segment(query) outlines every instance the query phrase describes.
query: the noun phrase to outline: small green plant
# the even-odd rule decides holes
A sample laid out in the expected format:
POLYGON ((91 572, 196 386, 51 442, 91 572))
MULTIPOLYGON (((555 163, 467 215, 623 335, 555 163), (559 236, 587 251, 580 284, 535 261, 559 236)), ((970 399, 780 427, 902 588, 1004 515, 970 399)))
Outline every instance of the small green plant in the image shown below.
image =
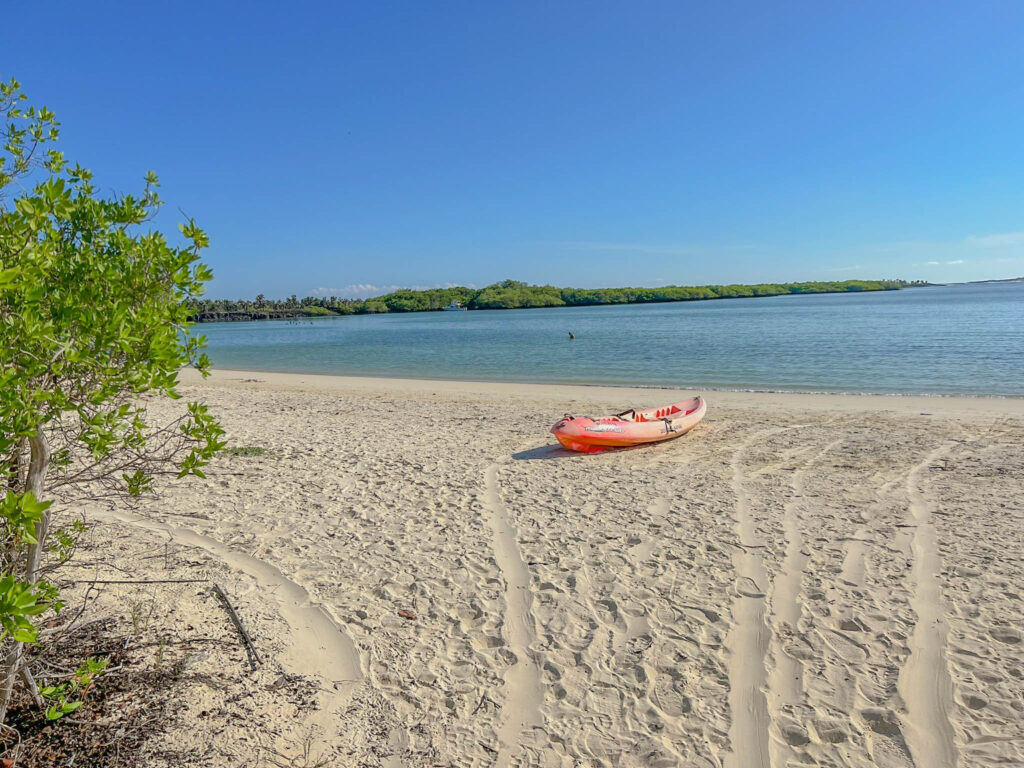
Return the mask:
POLYGON ((55 614, 59 614, 66 604, 61 598, 58 587, 52 582, 46 579, 41 578, 36 585, 38 592, 40 603, 46 604, 53 610, 55 614))
POLYGON ((289 750, 290 754, 283 753, 272 747, 266 748, 270 754, 269 761, 276 768, 325 768, 332 763, 326 749, 317 750, 316 747, 319 740, 315 729, 309 729, 300 742, 296 741, 292 742, 298 750, 289 750))
POLYGON ((236 457, 251 457, 262 456, 268 454, 268 449, 258 446, 236 446, 225 449, 225 453, 229 456, 236 457))
POLYGON ((0 638, 12 637, 16 642, 36 642, 38 631, 29 618, 47 610, 48 605, 42 602, 42 596, 36 586, 18 581, 9 573, 0 582, 0 638))
POLYGON ((71 680, 52 686, 45 686, 40 689, 41 696, 54 703, 45 711, 46 719, 52 721, 59 719, 81 707, 97 678, 105 672, 109 662, 91 656, 77 669, 71 680))
POLYGON ((130 613, 129 616, 132 626, 132 635, 137 636, 148 627, 149 622, 155 610, 155 601, 151 599, 147 600, 130 600, 128 604, 130 613))
POLYGON ((163 663, 164 657, 168 644, 168 639, 166 635, 160 635, 159 642, 155 655, 155 665, 157 669, 161 668, 163 663))
POLYGON ((80 536, 88 529, 82 520, 76 520, 67 528, 59 528, 52 531, 50 536, 54 539, 49 548, 50 552, 56 554, 58 559, 58 564, 63 564, 70 560, 77 546, 80 536))

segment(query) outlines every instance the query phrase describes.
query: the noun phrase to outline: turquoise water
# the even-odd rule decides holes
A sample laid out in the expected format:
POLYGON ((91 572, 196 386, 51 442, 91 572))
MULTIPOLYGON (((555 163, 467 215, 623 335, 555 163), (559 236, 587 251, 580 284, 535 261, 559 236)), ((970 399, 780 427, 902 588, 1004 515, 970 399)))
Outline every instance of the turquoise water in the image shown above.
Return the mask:
POLYGON ((642 385, 784 391, 1024 395, 1024 282, 934 287, 875 293, 793 296, 664 304, 495 311, 444 312, 333 317, 293 324, 283 321, 212 323, 197 326, 207 337, 215 367, 245 370, 452 379, 642 385))

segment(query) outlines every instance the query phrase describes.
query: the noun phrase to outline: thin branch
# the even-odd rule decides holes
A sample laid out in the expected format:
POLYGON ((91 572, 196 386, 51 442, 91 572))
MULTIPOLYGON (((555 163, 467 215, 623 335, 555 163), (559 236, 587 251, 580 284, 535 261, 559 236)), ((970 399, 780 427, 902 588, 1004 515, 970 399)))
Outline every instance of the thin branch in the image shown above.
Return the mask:
POLYGON ((92 580, 68 581, 69 584, 85 583, 96 584, 168 584, 191 583, 208 583, 210 579, 145 579, 141 580, 92 580))
POLYGON ((228 613, 242 640, 247 652, 249 663, 252 670, 256 669, 257 665, 262 663, 259 657, 254 644, 251 638, 241 622, 235 610, 232 606, 227 596, 218 584, 214 584, 212 589, 228 613))

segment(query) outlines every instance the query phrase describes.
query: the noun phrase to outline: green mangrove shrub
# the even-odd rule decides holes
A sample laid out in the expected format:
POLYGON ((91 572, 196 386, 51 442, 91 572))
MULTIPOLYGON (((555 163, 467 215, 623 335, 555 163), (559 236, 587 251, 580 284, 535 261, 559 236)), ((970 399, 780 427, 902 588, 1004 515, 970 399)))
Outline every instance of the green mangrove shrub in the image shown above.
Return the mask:
POLYGON ((191 220, 180 225, 180 246, 149 225, 161 204, 156 176, 148 173, 140 195, 99 196, 89 170, 69 163, 55 147, 59 126, 51 110, 29 106, 17 80, 0 81, 0 723, 5 717, 13 689, 19 679, 30 688, 36 703, 49 710, 25 663, 24 643, 40 642, 39 617, 62 606, 52 573, 71 555, 81 523, 60 527, 57 523, 86 502, 129 503, 150 489, 155 475, 203 475, 202 468, 222 446, 223 431, 201 403, 190 403, 184 416, 169 424, 150 424, 143 398, 158 396, 176 398, 177 371, 187 364, 205 372, 210 362, 202 352, 203 340, 189 333, 188 302, 200 295, 212 272, 198 260, 208 236, 191 220))

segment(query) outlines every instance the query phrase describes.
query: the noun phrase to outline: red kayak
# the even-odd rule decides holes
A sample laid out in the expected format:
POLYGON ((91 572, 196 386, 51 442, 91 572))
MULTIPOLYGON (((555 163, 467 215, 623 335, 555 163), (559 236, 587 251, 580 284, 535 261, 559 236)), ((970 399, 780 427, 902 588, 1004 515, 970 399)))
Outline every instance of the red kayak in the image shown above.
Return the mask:
POLYGON ((700 396, 659 408, 641 411, 631 410, 605 418, 597 419, 567 416, 558 422, 551 431, 566 449, 584 452, 595 452, 611 448, 631 446, 668 440, 681 436, 697 425, 703 418, 706 412, 706 403, 700 396))

